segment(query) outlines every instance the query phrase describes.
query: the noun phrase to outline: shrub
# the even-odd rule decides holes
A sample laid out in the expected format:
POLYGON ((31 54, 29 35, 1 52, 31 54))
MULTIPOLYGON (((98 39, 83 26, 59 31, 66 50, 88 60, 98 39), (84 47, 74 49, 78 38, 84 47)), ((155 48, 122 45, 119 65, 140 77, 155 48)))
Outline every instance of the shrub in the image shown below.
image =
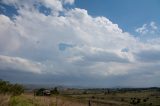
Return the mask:
POLYGON ((92 96, 92 99, 95 99, 95 96, 92 96))
POLYGON ((143 102, 147 102, 147 99, 143 99, 143 102))
POLYGON ((0 80, 0 94, 6 94, 19 95, 24 92, 24 89, 22 85, 16 84, 11 84, 7 81, 0 80))
POLYGON ((51 89, 51 94, 57 94, 55 95, 59 94, 59 92, 56 86, 52 91, 51 89))
POLYGON ((34 91, 34 94, 37 96, 44 96, 44 93, 43 93, 45 89, 44 88, 40 88, 40 89, 34 91))
POLYGON ((84 91, 83 94, 87 94, 87 91, 84 91))
POLYGON ((121 101, 124 101, 124 98, 121 98, 121 101))

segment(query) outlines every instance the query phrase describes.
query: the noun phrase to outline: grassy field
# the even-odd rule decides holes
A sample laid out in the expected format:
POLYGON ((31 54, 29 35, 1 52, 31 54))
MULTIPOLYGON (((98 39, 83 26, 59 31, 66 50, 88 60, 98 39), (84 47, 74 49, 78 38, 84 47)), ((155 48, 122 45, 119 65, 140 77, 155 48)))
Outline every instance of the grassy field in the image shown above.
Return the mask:
POLYGON ((160 106, 160 96, 159 92, 155 91, 150 91, 136 92, 131 91, 133 92, 123 92, 106 94, 102 93, 96 94, 72 94, 68 95, 50 96, 33 96, 33 94, 26 93, 19 96, 0 95, 0 106, 89 106, 89 100, 91 105, 92 106, 160 106))
POLYGON ((96 106, 133 106, 131 105, 136 106, 160 106, 160 92, 154 91, 145 91, 141 92, 134 91, 130 92, 123 92, 106 94, 106 96, 104 93, 100 94, 93 94, 77 95, 70 95, 71 97, 85 100, 91 100, 92 104, 96 106))
POLYGON ((49 96, 51 97, 43 96, 34 96, 30 94, 23 94, 19 96, 0 95, 0 106, 88 106, 86 105, 84 104, 86 103, 81 103, 75 100, 67 98, 60 96, 49 96))

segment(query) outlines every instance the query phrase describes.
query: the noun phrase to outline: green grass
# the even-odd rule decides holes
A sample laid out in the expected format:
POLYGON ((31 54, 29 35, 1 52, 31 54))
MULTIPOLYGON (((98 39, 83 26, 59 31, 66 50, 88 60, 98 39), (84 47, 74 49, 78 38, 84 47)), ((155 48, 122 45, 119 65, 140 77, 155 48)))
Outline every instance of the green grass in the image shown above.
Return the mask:
POLYGON ((33 102, 29 99, 25 98, 25 96, 14 96, 13 98, 12 96, 9 102, 9 105, 12 106, 34 106, 33 102))
POLYGON ((34 97, 33 95, 27 94, 23 94, 19 96, 13 96, 11 97, 9 102, 9 106, 55 106, 55 101, 54 97, 50 97, 38 96, 34 97))

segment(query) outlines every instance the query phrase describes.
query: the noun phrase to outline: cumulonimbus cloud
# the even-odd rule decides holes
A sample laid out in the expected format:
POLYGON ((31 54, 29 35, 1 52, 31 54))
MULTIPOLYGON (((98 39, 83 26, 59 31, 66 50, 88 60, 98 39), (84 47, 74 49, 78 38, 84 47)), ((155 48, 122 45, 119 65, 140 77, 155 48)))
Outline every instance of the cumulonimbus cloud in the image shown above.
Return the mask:
POLYGON ((8 5, 12 5, 16 6, 18 14, 11 18, 2 14, 0 16, 0 59, 2 64, 0 66, 0 70, 9 67, 10 69, 26 71, 35 73, 39 73, 47 75, 59 76, 61 80, 66 80, 64 76, 73 76, 77 81, 81 80, 80 75, 87 78, 83 78, 89 81, 88 78, 92 79, 96 78, 100 80, 106 80, 107 77, 114 76, 129 75, 135 73, 142 70, 142 65, 144 68, 150 65, 151 63, 154 68, 153 61, 149 63, 145 60, 150 61, 154 53, 147 53, 153 50, 159 51, 160 47, 158 42, 149 41, 143 42, 126 32, 125 32, 115 24, 105 17, 93 17, 88 14, 87 10, 78 8, 65 9, 63 6, 68 2, 71 6, 74 2, 74 0, 31 0, 27 1, 23 0, 19 2, 19 0, 3 0, 2 2, 8 5), (34 5, 42 5, 47 8, 52 9, 49 15, 39 11, 40 10, 34 5), (147 50, 146 55, 151 58, 146 58, 143 54, 147 50))

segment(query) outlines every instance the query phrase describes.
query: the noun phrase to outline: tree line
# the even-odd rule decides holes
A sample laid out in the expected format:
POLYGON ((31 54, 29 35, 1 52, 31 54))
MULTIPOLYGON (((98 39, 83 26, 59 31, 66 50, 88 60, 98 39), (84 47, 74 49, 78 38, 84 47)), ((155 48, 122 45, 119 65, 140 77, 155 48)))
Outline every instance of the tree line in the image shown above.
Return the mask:
POLYGON ((6 81, 0 80, 0 94, 6 94, 15 95, 19 95, 23 93, 24 91, 24 87, 22 85, 16 84, 12 84, 8 81, 6 81))

